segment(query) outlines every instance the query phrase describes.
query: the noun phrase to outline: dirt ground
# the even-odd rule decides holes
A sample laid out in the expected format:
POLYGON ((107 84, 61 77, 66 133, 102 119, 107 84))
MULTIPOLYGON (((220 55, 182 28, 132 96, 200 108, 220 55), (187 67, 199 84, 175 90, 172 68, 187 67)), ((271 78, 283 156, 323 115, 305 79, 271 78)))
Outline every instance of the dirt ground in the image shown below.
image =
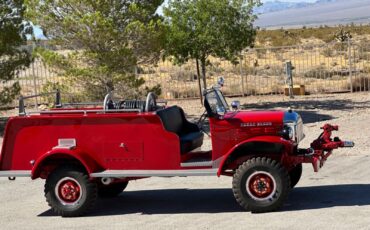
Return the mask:
MULTIPOLYGON (((309 96, 292 100, 279 96, 251 97, 239 99, 246 109, 286 109, 290 107, 303 115, 306 137, 300 147, 308 147, 310 142, 320 134, 319 127, 325 123, 339 124, 341 130, 336 134, 344 139, 353 140, 356 144, 355 149, 338 149, 319 173, 314 173, 311 165, 305 165, 302 179, 290 195, 286 203, 280 211, 266 214, 252 214, 241 209, 234 199, 231 189, 231 178, 204 177, 182 178, 152 178, 131 182, 126 191, 116 198, 99 200, 95 208, 87 216, 79 218, 62 218, 54 215, 47 205, 43 196, 43 181, 18 178, 13 183, 4 178, 0 179, 0 229, 118 229, 267 229, 369 229, 370 219, 370 93, 350 94, 309 96)), ((192 119, 202 112, 197 101, 191 102, 180 102, 192 119)), ((211 144, 208 138, 204 144, 206 149, 211 144)))

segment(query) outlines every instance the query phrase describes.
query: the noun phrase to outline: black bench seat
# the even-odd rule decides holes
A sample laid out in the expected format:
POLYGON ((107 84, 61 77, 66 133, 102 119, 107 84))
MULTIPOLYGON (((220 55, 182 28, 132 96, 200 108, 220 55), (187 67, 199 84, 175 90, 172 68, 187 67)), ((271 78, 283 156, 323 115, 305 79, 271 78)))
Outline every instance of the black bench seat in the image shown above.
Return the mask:
POLYGON ((172 106, 167 108, 156 111, 156 113, 160 118, 162 122, 164 127, 167 131, 175 133, 179 136, 180 142, 180 150, 181 154, 187 153, 201 146, 203 142, 204 135, 196 124, 189 122, 185 117, 184 111, 180 108, 176 106, 172 106))

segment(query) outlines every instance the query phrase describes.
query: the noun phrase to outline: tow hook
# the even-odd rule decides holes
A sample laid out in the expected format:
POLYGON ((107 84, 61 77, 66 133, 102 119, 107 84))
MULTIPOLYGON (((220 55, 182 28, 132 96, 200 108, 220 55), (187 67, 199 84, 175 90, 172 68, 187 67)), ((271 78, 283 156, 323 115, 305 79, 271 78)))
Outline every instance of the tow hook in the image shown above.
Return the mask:
POLYGON ((338 131, 340 127, 328 124, 327 124, 322 127, 323 131, 319 137, 311 143, 311 147, 314 151, 314 153, 309 160, 307 161, 312 163, 315 172, 316 172, 321 168, 323 167, 325 162, 332 153, 334 149, 342 148, 344 147, 351 148, 355 146, 355 143, 352 141, 342 141, 340 138, 336 137, 332 139, 331 136, 333 131, 338 131))
POLYGON ((11 181, 15 181, 16 179, 16 177, 8 177, 8 180, 11 181))

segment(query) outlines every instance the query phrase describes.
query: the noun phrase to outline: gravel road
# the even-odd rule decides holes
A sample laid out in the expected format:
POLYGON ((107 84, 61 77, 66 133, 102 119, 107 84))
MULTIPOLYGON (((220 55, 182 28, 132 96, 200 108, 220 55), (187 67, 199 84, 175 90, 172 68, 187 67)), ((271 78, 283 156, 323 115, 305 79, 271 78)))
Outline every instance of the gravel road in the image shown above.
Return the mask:
MULTIPOLYGON (((130 182, 126 191, 116 198, 99 200, 94 210, 83 218, 62 218, 54 215, 47 205, 43 196, 43 181, 20 178, 13 182, 0 178, 0 229, 142 229, 287 229, 370 229, 370 219, 370 95, 363 93, 348 95, 329 95, 299 98, 292 100, 281 100, 281 97, 255 97, 240 99, 247 109, 275 109, 291 107, 300 112, 304 118, 306 138, 302 143, 302 147, 308 147, 310 142, 320 133, 319 127, 326 122, 340 125, 339 136, 356 142, 356 148, 338 150, 319 173, 314 173, 311 165, 305 165, 302 179, 290 195, 282 210, 273 213, 253 214, 243 211, 235 201, 231 189, 231 178, 220 177, 169 178, 171 179, 155 178, 146 179, 130 182)), ((197 110, 195 105, 184 104, 185 111, 188 106, 194 109, 188 115, 198 114, 201 110, 197 110)), ((208 138, 205 142, 205 148, 211 144, 208 138)))

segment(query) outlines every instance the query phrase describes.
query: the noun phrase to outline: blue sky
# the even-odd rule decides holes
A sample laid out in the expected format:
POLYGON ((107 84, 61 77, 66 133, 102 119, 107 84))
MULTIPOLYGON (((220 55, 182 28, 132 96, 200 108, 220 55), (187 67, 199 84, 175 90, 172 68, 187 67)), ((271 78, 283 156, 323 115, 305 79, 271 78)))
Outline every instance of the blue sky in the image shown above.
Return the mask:
MULTIPOLYGON (((316 0, 280 0, 278 1, 285 2, 316 2, 316 0)), ((262 2, 266 2, 273 1, 275 0, 262 0, 262 2)))

